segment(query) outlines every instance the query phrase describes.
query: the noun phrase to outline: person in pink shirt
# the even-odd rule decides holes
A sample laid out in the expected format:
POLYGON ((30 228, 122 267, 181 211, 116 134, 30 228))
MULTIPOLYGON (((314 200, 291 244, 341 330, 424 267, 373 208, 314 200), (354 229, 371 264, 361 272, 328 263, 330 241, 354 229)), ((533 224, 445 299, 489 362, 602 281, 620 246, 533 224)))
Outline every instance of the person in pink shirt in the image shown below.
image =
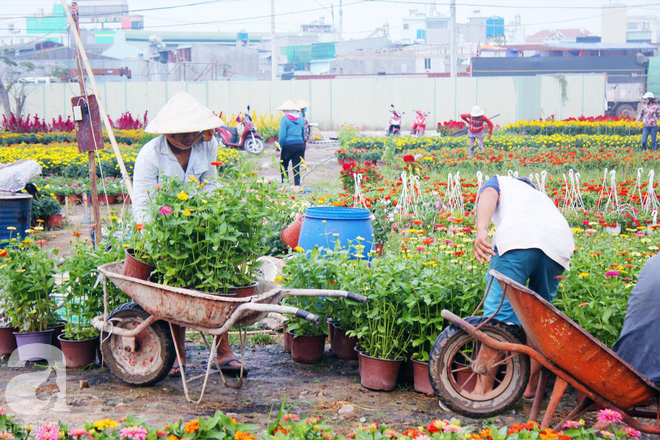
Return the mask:
POLYGON ((480 152, 484 152, 484 139, 486 134, 485 127, 486 125, 489 130, 489 140, 492 135, 494 125, 484 114, 483 110, 478 106, 474 106, 470 114, 461 114, 460 116, 468 125, 468 135, 469 155, 474 157, 475 151, 475 139, 477 140, 480 152))
POLYGON ((660 118, 660 105, 656 100, 652 92, 648 92, 643 95, 643 104, 638 116, 637 121, 643 123, 641 146, 642 151, 643 150, 647 149, 647 140, 650 133, 651 138, 651 150, 657 150, 658 119, 660 118))

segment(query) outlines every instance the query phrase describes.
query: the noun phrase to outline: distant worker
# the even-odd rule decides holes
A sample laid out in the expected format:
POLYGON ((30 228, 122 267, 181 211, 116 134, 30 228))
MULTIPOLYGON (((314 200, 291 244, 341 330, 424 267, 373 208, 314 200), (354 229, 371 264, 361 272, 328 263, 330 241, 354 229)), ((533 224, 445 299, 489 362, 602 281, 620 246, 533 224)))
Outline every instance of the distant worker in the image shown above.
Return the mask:
POLYGON ((461 114, 460 116, 468 125, 468 135, 469 155, 472 157, 475 153, 475 139, 478 141, 480 153, 484 151, 484 139, 486 134, 484 129, 484 125, 489 126, 489 140, 492 135, 494 125, 484 114, 483 110, 478 106, 474 106, 470 114, 461 114))
POLYGON ((654 95, 652 92, 648 92, 643 95, 643 104, 638 116, 637 121, 643 123, 641 146, 642 150, 647 150, 647 140, 650 133, 651 138, 651 150, 657 150, 658 119, 660 119, 660 105, 656 100, 654 95))

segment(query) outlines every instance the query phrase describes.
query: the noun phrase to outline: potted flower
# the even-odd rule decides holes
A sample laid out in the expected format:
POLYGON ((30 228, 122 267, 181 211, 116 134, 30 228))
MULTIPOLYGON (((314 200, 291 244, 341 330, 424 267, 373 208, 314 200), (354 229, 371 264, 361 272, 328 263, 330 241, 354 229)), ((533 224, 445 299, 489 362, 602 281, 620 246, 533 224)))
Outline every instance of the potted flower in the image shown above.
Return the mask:
POLYGON ((8 305, 6 312, 12 324, 18 331, 14 332, 21 360, 39 360, 48 356, 43 347, 33 344, 52 344, 53 329, 48 327, 56 323, 57 319, 55 301, 50 297, 55 285, 54 278, 56 273, 55 262, 56 250, 47 251, 42 248, 46 240, 36 241, 29 236, 25 239, 15 238, 3 240, 2 244, 6 246, 4 250, 7 254, 3 260, 1 276, 2 289, 6 292, 8 305))
POLYGON ((144 251, 154 263, 156 280, 164 284, 195 289, 214 293, 247 296, 253 294, 256 288, 257 269, 259 264, 256 260, 268 250, 267 237, 270 233, 269 219, 278 218, 281 205, 278 200, 275 184, 256 177, 256 173, 246 173, 241 170, 228 171, 216 182, 198 182, 192 178, 187 184, 172 178, 163 179, 161 187, 152 193, 148 206, 148 214, 151 220, 144 225, 144 251), (248 287, 249 291, 239 289, 248 287))
MULTIPOLYGON (((15 329, 12 324, 10 319, 6 312, 7 305, 6 294, 2 291, 0 291, 0 356, 5 355, 10 355, 16 348, 16 341, 13 333, 15 329)), ((3 250, 0 250, 0 257, 6 258, 7 252, 3 250)))
POLYGON ((372 224, 374 231, 374 242, 376 255, 380 257, 383 255, 384 245, 387 242, 392 231, 393 222, 386 208, 386 203, 390 201, 382 200, 372 206, 372 224))
POLYGON ((61 206, 57 200, 57 199, 51 196, 40 196, 42 197, 32 199, 32 224, 45 223, 49 229, 57 229, 61 228, 62 222, 61 206))
POLYGON ((116 178, 111 177, 107 177, 100 182, 99 181, 98 190, 99 188, 98 196, 99 204, 106 205, 110 205, 116 202, 117 195, 120 191, 120 189, 116 178))

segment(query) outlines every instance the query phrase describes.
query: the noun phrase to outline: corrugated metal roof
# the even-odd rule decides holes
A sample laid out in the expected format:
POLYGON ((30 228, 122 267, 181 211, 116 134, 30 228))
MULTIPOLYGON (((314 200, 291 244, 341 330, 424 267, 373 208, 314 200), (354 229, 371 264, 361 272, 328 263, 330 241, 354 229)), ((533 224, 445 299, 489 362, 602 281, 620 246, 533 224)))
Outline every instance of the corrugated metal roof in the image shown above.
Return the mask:
POLYGON ((584 43, 562 42, 543 43, 546 48, 551 49, 555 48, 577 50, 652 50, 657 47, 647 43, 584 43))

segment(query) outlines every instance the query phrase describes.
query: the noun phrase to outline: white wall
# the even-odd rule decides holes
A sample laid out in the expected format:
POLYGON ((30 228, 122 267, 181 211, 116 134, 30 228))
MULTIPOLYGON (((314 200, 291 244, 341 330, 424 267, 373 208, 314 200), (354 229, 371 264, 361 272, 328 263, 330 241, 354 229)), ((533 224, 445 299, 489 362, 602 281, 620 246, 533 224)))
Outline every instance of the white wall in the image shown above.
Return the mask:
MULTIPOLYGON (((501 125, 523 119, 537 119, 554 115, 559 118, 603 115, 605 108, 605 75, 550 75, 532 77, 475 77, 465 78, 381 77, 347 78, 329 80, 180 82, 132 82, 102 83, 98 94, 105 105, 110 118, 117 119, 123 112, 130 111, 134 117, 141 117, 147 109, 151 118, 178 90, 186 90, 214 111, 229 114, 243 111, 249 103, 258 114, 276 112, 277 107, 287 99, 302 99, 311 103, 309 114, 312 122, 317 122, 322 130, 338 129, 341 125, 350 124, 370 129, 384 129, 388 120, 390 103, 405 113, 403 120, 404 128, 410 128, 414 110, 430 111, 427 128, 434 128, 438 121, 459 120, 459 113, 467 113, 476 104, 480 105, 489 116, 500 114, 494 122, 501 125)), ((72 114, 70 100, 78 91, 78 84, 31 84, 24 111, 49 121, 53 118, 72 114)))

